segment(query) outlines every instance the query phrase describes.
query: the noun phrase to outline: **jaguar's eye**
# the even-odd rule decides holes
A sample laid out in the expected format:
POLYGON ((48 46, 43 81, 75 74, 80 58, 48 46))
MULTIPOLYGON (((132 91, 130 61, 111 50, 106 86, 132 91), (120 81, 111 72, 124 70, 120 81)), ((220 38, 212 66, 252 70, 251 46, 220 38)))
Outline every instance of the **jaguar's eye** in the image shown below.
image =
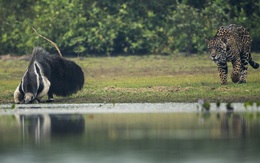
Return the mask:
POLYGON ((227 46, 226 51, 229 51, 231 49, 228 47, 227 46))

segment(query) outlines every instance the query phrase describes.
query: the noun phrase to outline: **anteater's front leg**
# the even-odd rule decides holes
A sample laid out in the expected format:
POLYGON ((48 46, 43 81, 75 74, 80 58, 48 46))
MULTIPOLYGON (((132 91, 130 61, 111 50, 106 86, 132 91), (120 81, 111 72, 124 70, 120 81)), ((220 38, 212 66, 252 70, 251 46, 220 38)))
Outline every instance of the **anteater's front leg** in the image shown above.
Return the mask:
POLYGON ((48 92, 48 98, 46 102, 53 102, 54 101, 53 97, 53 93, 51 87, 48 92))
POLYGON ((25 93, 21 92, 22 91, 20 87, 21 87, 20 84, 19 84, 14 93, 14 101, 16 104, 23 103, 24 98, 24 94, 25 93))

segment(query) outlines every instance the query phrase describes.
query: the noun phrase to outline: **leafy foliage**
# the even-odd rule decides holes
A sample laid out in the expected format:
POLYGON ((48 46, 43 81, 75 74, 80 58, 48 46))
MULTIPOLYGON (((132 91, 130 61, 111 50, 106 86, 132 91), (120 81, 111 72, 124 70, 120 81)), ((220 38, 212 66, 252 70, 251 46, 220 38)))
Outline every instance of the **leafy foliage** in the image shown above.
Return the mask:
POLYGON ((179 52, 183 52, 187 54, 198 53, 202 53, 206 47, 204 40, 208 37, 212 37, 219 26, 235 23, 245 26, 250 30, 253 38, 253 51, 259 51, 260 49, 257 45, 260 43, 260 22, 258 21, 260 17, 260 2, 242 0, 236 1, 214 0, 216 1, 204 0, 193 1, 191 0, 170 0, 166 1, 162 0, 155 0, 143 1, 131 0, 127 1, 119 0, 64 0, 58 1, 44 0, 40 1, 26 0, 17 0, 13 1, 0 1, 0 40, 1 44, 0 49, 0 54, 13 53, 21 55, 30 52, 33 46, 43 46, 49 50, 56 50, 49 43, 42 39, 33 32, 31 28, 32 26, 40 33, 55 42, 60 48, 65 55, 110 55, 149 54, 153 53, 162 54, 170 54, 179 52))

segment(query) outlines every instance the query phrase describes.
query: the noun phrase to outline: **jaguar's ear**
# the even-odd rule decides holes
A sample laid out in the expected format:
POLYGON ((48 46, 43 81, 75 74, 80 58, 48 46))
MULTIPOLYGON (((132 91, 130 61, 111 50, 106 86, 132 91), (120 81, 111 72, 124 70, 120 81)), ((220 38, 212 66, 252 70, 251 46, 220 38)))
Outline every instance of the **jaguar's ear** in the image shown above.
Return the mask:
POLYGON ((205 38, 205 42, 207 43, 211 40, 209 38, 205 38))

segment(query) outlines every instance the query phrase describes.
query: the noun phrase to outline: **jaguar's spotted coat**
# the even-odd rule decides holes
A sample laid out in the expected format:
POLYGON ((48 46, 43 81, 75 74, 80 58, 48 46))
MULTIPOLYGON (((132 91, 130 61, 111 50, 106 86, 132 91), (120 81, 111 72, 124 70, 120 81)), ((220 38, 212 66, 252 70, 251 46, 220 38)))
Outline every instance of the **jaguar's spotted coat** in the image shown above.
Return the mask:
POLYGON ((257 69, 259 66, 259 64, 253 61, 251 57, 251 43, 252 41, 249 32, 244 27, 233 24, 225 27, 220 27, 217 31, 216 35, 208 41, 208 51, 212 60, 217 64, 220 77, 221 81, 221 84, 227 84, 227 77, 228 71, 227 62, 232 62, 233 68, 232 75, 231 73, 231 78, 234 83, 246 83, 247 72, 248 66, 248 62, 253 68, 257 69))

